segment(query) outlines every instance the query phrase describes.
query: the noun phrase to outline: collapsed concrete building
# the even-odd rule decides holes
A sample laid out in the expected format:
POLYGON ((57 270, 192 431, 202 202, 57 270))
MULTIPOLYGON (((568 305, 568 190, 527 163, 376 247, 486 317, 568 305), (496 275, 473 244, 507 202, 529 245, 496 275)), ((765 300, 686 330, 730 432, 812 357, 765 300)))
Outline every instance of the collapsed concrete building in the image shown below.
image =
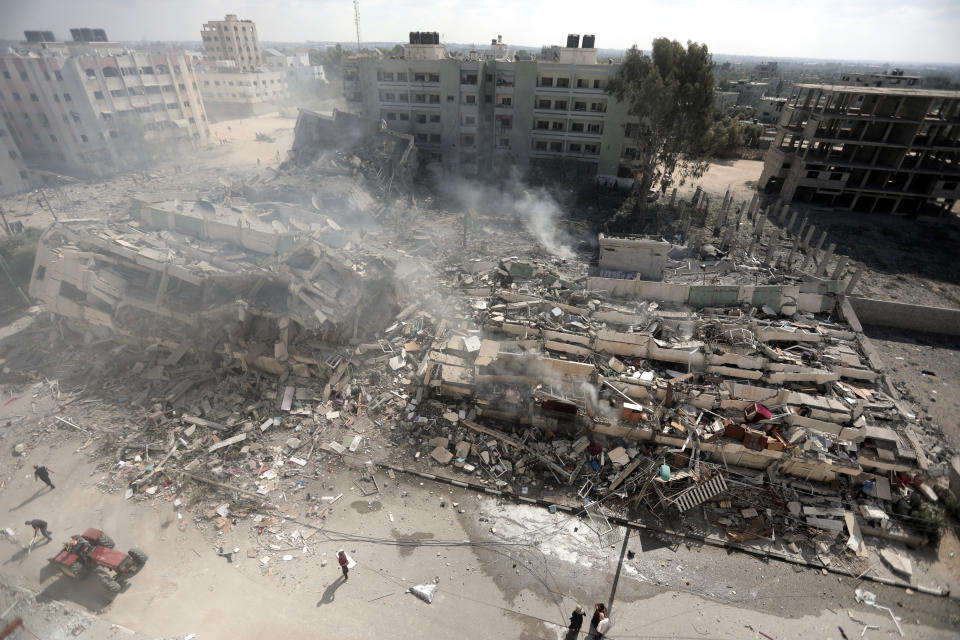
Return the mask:
POLYGON ((269 210, 219 206, 207 201, 133 201, 129 221, 124 225, 85 221, 60 221, 42 235, 28 292, 46 309, 129 338, 153 340, 163 339, 193 345, 215 342, 225 334, 236 347, 248 341, 251 333, 272 337, 267 349, 251 355, 250 362, 275 375, 287 369, 281 356, 298 330, 348 337, 374 331, 391 316, 391 270, 368 263, 362 279, 349 259, 305 234, 291 230, 290 221, 269 210))

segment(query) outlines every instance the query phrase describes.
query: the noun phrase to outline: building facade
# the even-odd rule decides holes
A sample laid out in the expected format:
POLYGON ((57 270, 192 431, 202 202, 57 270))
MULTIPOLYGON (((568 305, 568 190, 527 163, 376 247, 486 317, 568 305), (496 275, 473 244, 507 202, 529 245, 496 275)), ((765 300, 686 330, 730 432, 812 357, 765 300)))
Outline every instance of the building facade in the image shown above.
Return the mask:
POLYGON ((255 70, 262 66, 263 62, 256 26, 251 20, 239 20, 235 14, 228 14, 223 21, 211 21, 204 24, 201 33, 205 57, 209 60, 232 62, 234 67, 237 71, 250 71, 255 70))
POLYGON ((760 184, 769 194, 778 194, 785 201, 799 201, 845 210, 916 215, 942 213, 950 210, 960 195, 960 92, 881 87, 799 84, 794 86, 778 125, 776 138, 766 154, 760 184))
POLYGON ((841 73, 837 84, 870 87, 916 88, 922 88, 923 82, 923 76, 907 76, 902 69, 893 69, 884 73, 869 73, 847 72, 841 73))
POLYGON ((4 118, 0 115, 0 197, 23 191, 32 187, 31 179, 19 148, 6 126, 4 118))
POLYGON ((343 62, 344 96, 353 109, 371 117, 378 117, 394 130, 413 134, 421 156, 448 169, 471 174, 554 167, 573 171, 586 178, 630 176, 620 160, 632 154, 626 134, 627 108, 605 92, 608 83, 618 66, 598 63, 592 35, 584 38, 585 47, 579 47, 579 36, 568 37, 567 47, 557 47, 550 60, 520 60, 494 57, 497 52, 508 50, 500 38, 490 51, 466 58, 451 58, 434 33, 412 33, 402 58, 355 57, 343 62))
POLYGON ((248 117, 276 110, 279 106, 290 99, 287 74, 283 71, 240 72, 228 69, 217 69, 205 64, 198 73, 198 79, 206 110, 213 121, 248 117))
POLYGON ((117 44, 99 42, 71 43, 25 43, 23 48, 0 55, 0 109, 5 117, 9 130, 29 166, 82 175, 107 175, 124 168, 146 165, 154 161, 159 153, 175 150, 180 143, 209 141, 209 128, 194 69, 189 59, 182 54, 150 54, 133 52, 117 44))

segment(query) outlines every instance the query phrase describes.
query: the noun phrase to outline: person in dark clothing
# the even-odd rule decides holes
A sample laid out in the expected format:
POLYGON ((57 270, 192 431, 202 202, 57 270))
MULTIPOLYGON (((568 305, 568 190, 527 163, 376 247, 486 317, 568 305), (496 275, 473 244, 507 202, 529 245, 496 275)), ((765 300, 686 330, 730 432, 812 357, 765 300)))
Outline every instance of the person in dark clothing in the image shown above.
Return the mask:
POLYGON ((50 470, 43 466, 34 465, 35 472, 34 470, 35 482, 37 479, 41 480, 52 489, 56 488, 51 481, 49 476, 50 470))
POLYGON ((585 615, 584 609, 579 604, 571 615, 569 627, 570 630, 580 632, 585 615))
POLYGON ((33 519, 24 523, 33 527, 34 531, 34 537, 36 536, 37 532, 41 533, 47 540, 52 540, 52 537, 47 529, 47 522, 40 519, 33 519))
POLYGON ((595 606, 595 611, 591 619, 590 626, 590 633, 594 633, 601 619, 606 612, 606 608, 605 604, 601 603, 597 603, 595 606))
POLYGON ((348 581, 348 567, 349 561, 346 554, 344 550, 338 550, 338 562, 342 570, 343 574, 344 581, 348 581))

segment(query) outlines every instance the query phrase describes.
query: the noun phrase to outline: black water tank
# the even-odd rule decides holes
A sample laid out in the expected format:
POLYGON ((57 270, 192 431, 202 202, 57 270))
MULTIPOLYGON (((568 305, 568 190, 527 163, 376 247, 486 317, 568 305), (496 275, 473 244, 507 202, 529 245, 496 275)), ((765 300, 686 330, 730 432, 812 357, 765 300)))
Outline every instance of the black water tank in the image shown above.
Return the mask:
POLYGON ((27 42, 43 42, 44 40, 42 31, 26 30, 28 31, 24 31, 24 35, 27 42))
POLYGON ((409 32, 409 44, 419 44, 419 32, 409 32))
POLYGON ((431 44, 437 45, 440 44, 439 36, 439 32, 432 32, 432 40, 431 44))
POLYGON ((584 35, 583 38, 582 48, 595 48, 595 35, 584 35))
POLYGON ((568 34, 567 39, 566 48, 575 48, 579 47, 580 38, 579 34, 568 34))
POLYGON ((92 31, 93 41, 107 42, 108 40, 106 33, 104 29, 93 29, 92 31))

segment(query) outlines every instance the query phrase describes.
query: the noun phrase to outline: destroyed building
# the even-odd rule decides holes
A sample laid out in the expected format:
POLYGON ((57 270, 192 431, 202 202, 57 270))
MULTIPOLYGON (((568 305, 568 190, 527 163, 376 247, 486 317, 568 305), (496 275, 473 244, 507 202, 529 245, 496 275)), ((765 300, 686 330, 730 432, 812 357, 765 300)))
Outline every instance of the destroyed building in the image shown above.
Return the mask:
POLYGON ((783 109, 775 140, 766 153, 764 169, 759 182, 762 188, 788 202, 794 201, 853 211, 918 215, 937 215, 949 212, 960 195, 960 182, 956 174, 957 151, 960 129, 955 123, 960 112, 960 92, 928 90, 895 86, 869 86, 796 84, 783 109))

